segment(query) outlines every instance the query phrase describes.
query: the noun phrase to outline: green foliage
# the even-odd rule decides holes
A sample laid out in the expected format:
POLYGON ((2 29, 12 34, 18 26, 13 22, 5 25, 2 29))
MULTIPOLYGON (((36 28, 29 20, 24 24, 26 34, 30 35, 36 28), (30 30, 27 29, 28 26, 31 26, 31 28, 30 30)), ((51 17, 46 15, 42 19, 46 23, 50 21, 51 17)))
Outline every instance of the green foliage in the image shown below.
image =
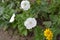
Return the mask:
POLYGON ((35 28, 34 34, 35 34, 34 40, 44 40, 44 38, 43 29, 38 26, 35 28))
MULTIPOLYGON (((1 2, 1 0, 0 1, 0 27, 4 27, 5 29, 10 27, 14 29, 17 29, 20 35, 27 36, 28 32, 24 25, 24 22, 27 18, 32 17, 40 19, 37 23, 37 26, 34 28, 34 37, 35 35, 34 40, 44 40, 45 38, 43 34, 44 28, 40 28, 43 27, 43 26, 41 25, 45 25, 44 26, 44 27, 49 28, 53 31, 54 37, 53 35, 53 40, 56 40, 57 33, 58 35, 60 33, 59 28, 60 30, 60 0, 48 0, 50 1, 46 0, 34 0, 36 1, 32 4, 31 2, 31 8, 27 11, 21 10, 20 8, 20 4, 22 0, 6 0, 3 2, 1 2), (13 23, 9 23, 9 21, 13 13, 16 13, 15 21, 13 23), (39 27, 38 24, 39 26, 38 22, 41 20, 42 23, 39 27)), ((29 1, 30 1, 31 0, 29 0, 29 1)))
POLYGON ((51 21, 46 21, 42 23, 45 25, 46 28, 52 27, 50 26, 52 25, 51 21))

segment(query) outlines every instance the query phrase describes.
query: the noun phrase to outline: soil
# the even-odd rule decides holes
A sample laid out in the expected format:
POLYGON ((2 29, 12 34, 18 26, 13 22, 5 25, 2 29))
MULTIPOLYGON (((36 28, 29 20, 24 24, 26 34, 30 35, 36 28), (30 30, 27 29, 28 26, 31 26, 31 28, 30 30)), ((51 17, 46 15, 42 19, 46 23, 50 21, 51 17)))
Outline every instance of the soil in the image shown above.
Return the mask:
POLYGON ((60 35, 59 33, 56 37, 56 40, 60 40, 60 35))
MULTIPOLYGON (((12 30, 5 31, 3 29, 0 29, 0 40, 33 40, 33 37, 29 36, 24 37, 24 36, 20 36, 17 33, 13 34, 13 31, 12 30)), ((17 31, 16 31, 17 32, 17 31)))

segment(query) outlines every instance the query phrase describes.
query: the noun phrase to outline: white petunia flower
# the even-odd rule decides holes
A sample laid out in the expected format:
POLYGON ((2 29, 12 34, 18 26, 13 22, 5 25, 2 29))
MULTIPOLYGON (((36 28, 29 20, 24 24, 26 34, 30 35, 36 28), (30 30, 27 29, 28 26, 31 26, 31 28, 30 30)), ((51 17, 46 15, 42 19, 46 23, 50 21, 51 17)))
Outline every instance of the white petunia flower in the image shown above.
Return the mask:
POLYGON ((28 18, 24 23, 24 24, 27 29, 30 29, 34 28, 37 24, 37 22, 35 18, 28 18))
POLYGON ((15 21, 14 20, 15 14, 13 14, 9 22, 11 23, 15 21))
POLYGON ((28 10, 30 7, 30 2, 26 0, 23 0, 21 3, 21 8, 24 10, 28 10))

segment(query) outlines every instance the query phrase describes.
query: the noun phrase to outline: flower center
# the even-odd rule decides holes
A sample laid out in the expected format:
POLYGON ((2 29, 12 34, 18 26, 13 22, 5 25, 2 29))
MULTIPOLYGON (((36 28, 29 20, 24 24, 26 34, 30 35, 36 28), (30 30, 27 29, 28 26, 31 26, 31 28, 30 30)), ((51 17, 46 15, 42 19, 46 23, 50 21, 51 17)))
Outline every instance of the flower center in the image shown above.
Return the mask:
POLYGON ((23 5, 26 6, 26 3, 23 5))
POLYGON ((32 22, 29 23, 32 24, 32 22))
POLYGON ((50 34, 49 30, 47 33, 48 34, 50 34))

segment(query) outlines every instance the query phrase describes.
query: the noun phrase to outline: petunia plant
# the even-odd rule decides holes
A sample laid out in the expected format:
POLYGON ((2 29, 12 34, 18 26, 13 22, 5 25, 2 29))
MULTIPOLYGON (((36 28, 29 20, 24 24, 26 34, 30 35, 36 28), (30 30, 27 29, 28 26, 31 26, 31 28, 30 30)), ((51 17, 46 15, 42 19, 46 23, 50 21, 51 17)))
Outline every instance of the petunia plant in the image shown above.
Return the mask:
POLYGON ((15 29, 18 31, 19 35, 26 36, 28 35, 28 33, 33 31, 34 39, 35 40, 56 40, 56 37, 59 33, 60 35, 60 30, 59 32, 60 28, 60 0, 0 0, 0 27, 2 27, 6 30, 10 28, 15 29))

